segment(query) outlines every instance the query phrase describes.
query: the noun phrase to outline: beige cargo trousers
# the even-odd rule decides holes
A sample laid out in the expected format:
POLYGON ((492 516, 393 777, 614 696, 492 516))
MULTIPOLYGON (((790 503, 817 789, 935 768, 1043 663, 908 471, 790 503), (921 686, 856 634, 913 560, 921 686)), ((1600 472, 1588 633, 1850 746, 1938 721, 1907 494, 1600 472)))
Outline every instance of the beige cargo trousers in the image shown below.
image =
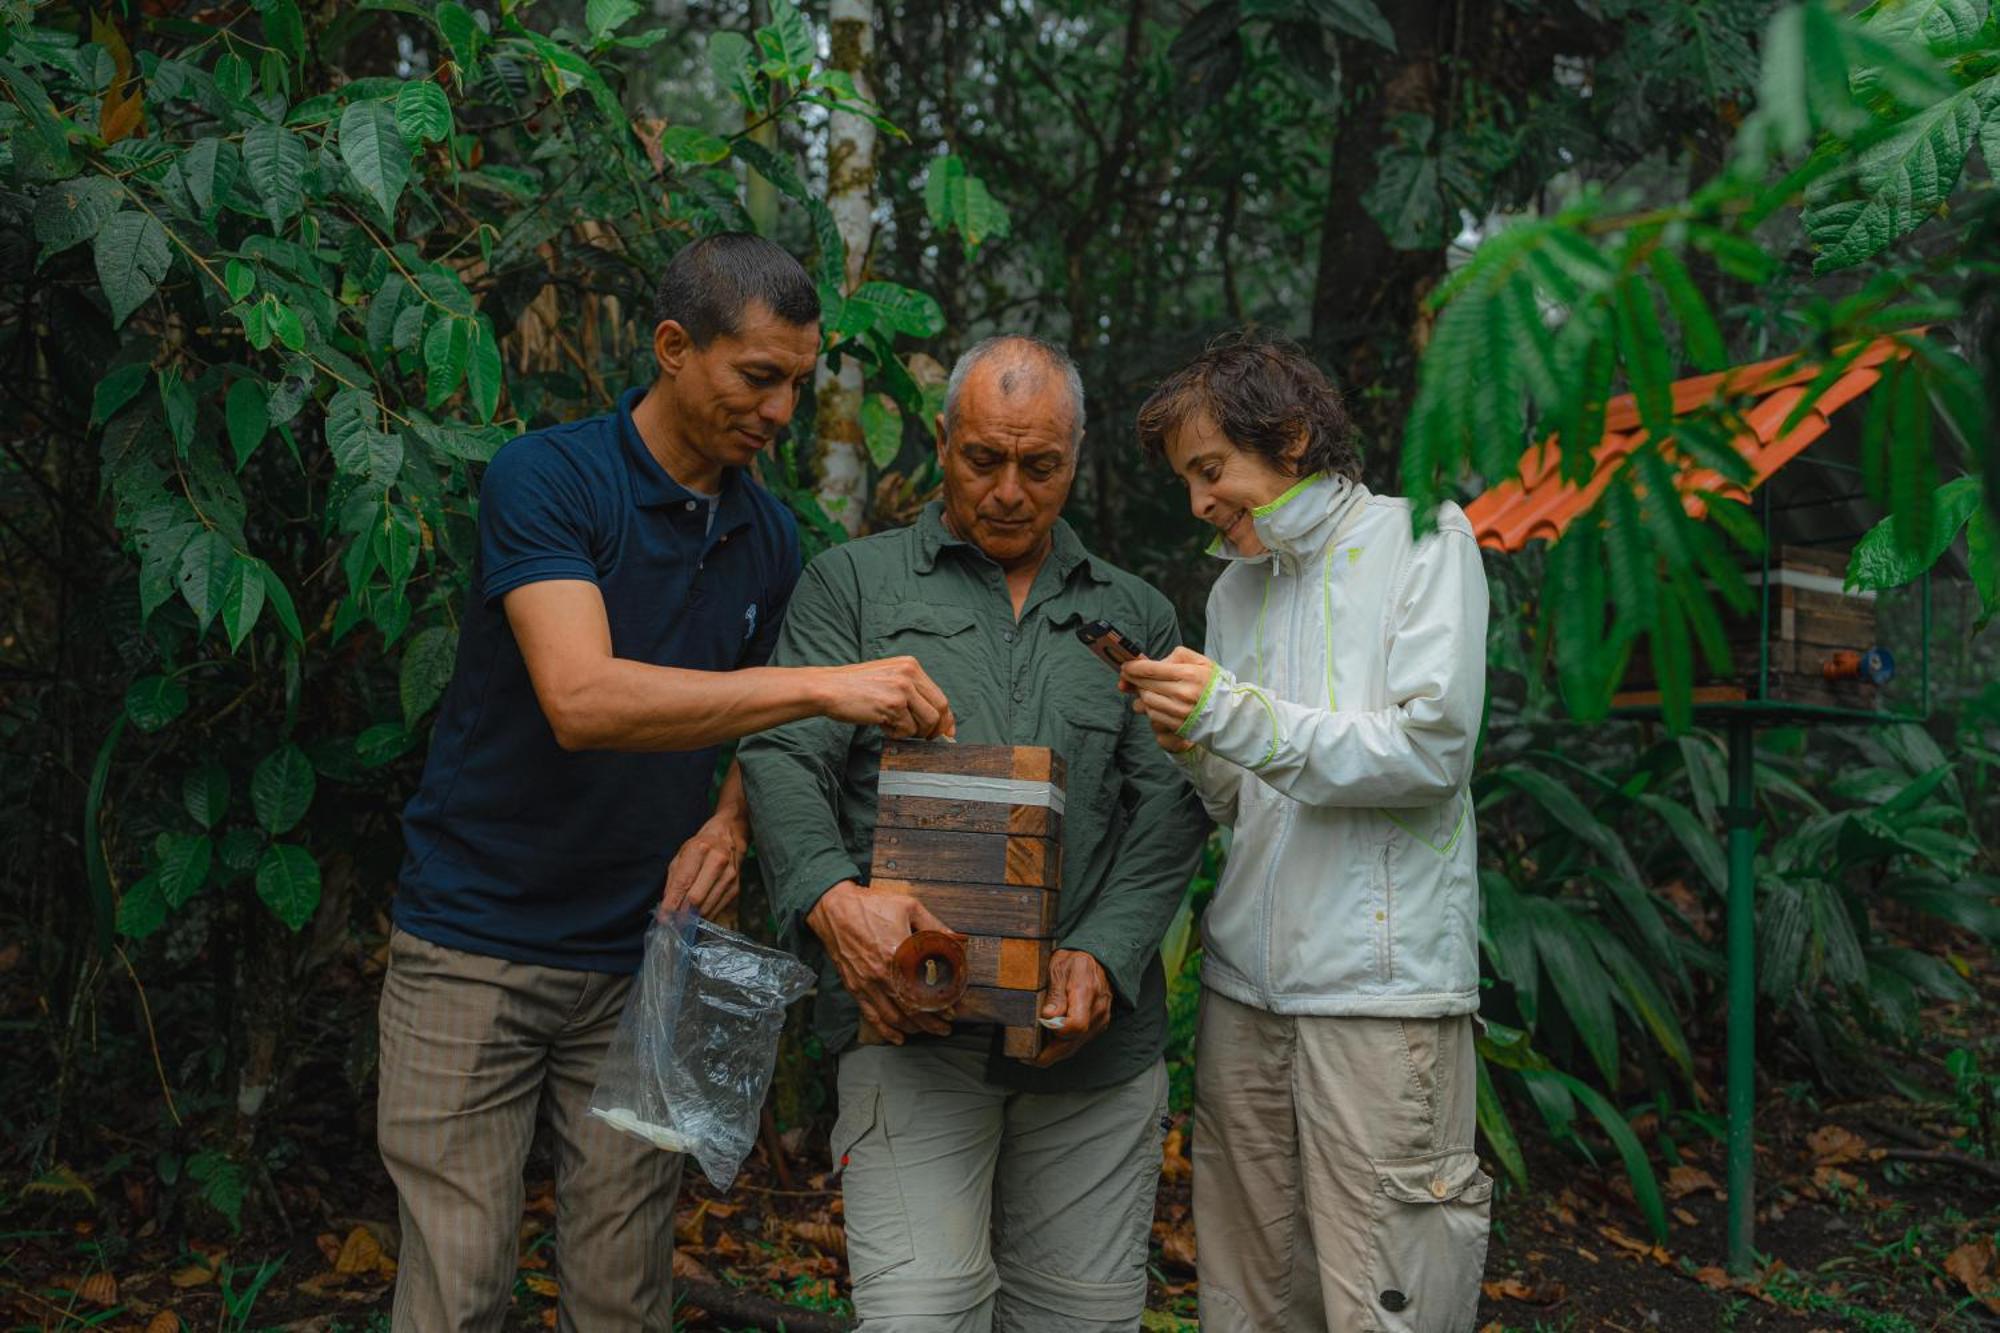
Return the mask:
POLYGON ((857 1047, 840 1056, 838 1079, 839 1111, 830 1146, 841 1177, 852 1293, 861 1333, 1106 1333, 1138 1329, 1147 1294, 1146 1260, 1159 1168, 1168 1080, 1161 1060, 1124 1082, 1089 1090, 1027 1093, 1000 1087, 985 1080, 988 1042, 983 1037, 907 1045, 857 1047))
POLYGON ((1243 1005, 1205 988, 1196 1034, 1193 1196, 1202 1333, 1473 1333, 1485 1259, 1492 1183, 1475 1156, 1476 1059, 1471 1015, 1437 1019, 1289 1016, 1243 1005))
POLYGON ((516 962, 449 949, 398 930, 392 937, 379 1010, 378 1147, 399 1194, 401 1236, 393 1315, 394 1333, 498 1333, 513 1299, 524 1198, 524 1168, 539 1115, 550 1122, 557 1159, 555 1274, 559 1282, 558 1327, 564 1333, 671 1333, 672 1215, 683 1162, 587 1114, 600 1062, 621 1014, 632 978, 516 962))

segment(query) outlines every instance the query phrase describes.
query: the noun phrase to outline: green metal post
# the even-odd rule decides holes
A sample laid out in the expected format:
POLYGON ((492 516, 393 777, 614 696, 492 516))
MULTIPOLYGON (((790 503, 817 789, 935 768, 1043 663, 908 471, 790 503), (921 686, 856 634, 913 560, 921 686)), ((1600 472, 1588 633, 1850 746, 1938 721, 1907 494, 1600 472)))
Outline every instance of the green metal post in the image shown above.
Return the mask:
POLYGON ((1754 1130, 1755 1025, 1756 1021, 1754 877, 1756 834, 1753 762, 1753 727, 1747 719, 1731 721, 1728 728, 1729 756, 1727 950, 1728 962, 1727 1081, 1728 1141, 1727 1145, 1728 1253, 1730 1269, 1739 1274, 1750 1272, 1753 1262, 1755 1191, 1754 1130))

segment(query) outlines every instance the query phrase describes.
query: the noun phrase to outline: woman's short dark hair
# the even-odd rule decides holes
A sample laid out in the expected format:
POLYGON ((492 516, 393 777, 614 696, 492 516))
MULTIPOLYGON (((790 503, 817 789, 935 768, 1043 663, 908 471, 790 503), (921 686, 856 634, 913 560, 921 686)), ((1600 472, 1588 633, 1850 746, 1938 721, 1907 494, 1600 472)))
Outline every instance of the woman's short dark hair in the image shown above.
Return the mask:
POLYGON ((669 320, 679 323, 697 348, 706 348, 717 337, 739 332, 744 310, 753 302, 760 302, 789 324, 799 326, 815 323, 821 318, 821 304, 811 277, 793 256, 764 237, 746 233, 723 233, 700 238, 681 249, 669 262, 657 285, 653 314, 654 326, 669 320))
POLYGON ((1140 408, 1137 425, 1142 449, 1163 458, 1168 436, 1205 411, 1233 446, 1260 455, 1281 470, 1303 476, 1323 471, 1359 481, 1362 463, 1353 427, 1337 388, 1297 344, 1273 335, 1243 330, 1214 339, 1194 361, 1163 379, 1140 408), (1288 456, 1303 436, 1304 449, 1295 466, 1288 456))

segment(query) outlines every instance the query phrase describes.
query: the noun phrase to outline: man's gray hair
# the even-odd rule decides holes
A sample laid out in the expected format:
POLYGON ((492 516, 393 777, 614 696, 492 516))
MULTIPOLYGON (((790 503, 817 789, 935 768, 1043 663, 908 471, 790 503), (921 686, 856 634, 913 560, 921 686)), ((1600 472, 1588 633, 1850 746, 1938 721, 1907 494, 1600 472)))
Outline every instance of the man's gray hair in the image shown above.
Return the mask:
POLYGON ((1054 343, 1030 334, 1005 334, 986 337, 967 350, 955 364, 948 379, 943 414, 947 437, 955 430, 959 400, 964 383, 979 363, 999 355, 1009 362, 1001 372, 999 386, 1004 396, 1036 385, 1043 374, 1053 370, 1062 377, 1072 408, 1071 448, 1079 446, 1085 427, 1085 394, 1078 367, 1066 351, 1054 343))

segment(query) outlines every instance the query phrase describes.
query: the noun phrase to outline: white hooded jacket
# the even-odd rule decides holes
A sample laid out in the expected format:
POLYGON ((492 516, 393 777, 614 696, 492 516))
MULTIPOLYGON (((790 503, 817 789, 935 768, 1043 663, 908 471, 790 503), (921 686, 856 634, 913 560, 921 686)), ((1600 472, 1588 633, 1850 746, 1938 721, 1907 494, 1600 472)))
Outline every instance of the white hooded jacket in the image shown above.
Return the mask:
POLYGON ((1479 894, 1469 782, 1484 700, 1488 594, 1478 546, 1462 510, 1447 502, 1424 540, 1412 539, 1410 503, 1319 473, 1251 513, 1267 554, 1248 558, 1220 540, 1211 550, 1229 562, 1207 600, 1207 655, 1219 665, 1181 734, 1197 746, 1180 757, 1213 817, 1234 830, 1225 870, 1202 924, 1205 984, 1239 1002, 1283 1014, 1437 1017, 1477 1011, 1479 894))

